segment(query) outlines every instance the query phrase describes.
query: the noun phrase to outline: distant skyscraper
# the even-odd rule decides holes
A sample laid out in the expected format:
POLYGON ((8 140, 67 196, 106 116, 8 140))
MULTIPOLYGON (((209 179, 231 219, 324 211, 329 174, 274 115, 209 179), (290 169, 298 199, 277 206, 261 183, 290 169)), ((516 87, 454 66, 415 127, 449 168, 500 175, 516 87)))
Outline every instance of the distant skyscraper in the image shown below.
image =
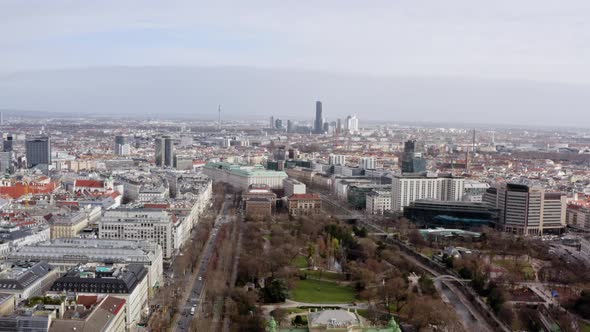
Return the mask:
POLYGON ((128 155, 130 152, 130 145, 127 140, 127 136, 117 135, 115 138, 114 153, 117 155, 128 155))
POLYGON ((426 171, 426 160, 422 156, 422 152, 415 140, 410 140, 404 143, 404 151, 402 159, 402 173, 417 173, 426 171))
POLYGON ((12 152, 0 152, 0 174, 3 174, 12 173, 13 169, 12 164, 12 152))
POLYGON ((49 137, 45 136, 46 137, 42 137, 27 139, 25 143, 26 150, 27 164, 28 168, 34 167, 38 165, 51 165, 51 146, 49 137))
POLYGON ((314 133, 317 134, 322 134, 323 132, 323 124, 322 109, 322 105, 321 101, 317 101, 316 104, 316 115, 314 125, 314 133))
POLYGON ((340 118, 338 118, 337 121, 336 128, 336 132, 337 134, 341 134, 342 132, 342 122, 340 118))
POLYGON ((281 119, 276 119, 275 122, 275 129, 283 129, 283 124, 281 119))
POLYGON ((289 133, 293 133, 294 131, 293 121, 291 120, 287 120, 287 132, 289 133))
POLYGON ((164 146, 164 138, 160 137, 159 137, 155 139, 155 162, 156 166, 163 166, 165 157, 164 156, 165 147, 164 146))
POLYGON ((0 112, 0 125, 4 125, 4 117, 3 112, 0 112))
POLYGON ((3 142, 3 151, 6 152, 12 152, 13 150, 13 136, 10 134, 8 134, 6 139, 3 142))
POLYGON ((350 115, 346 118, 345 127, 346 131, 350 134, 354 134, 358 132, 359 125, 358 120, 358 118, 354 115, 350 115))
POLYGON ((174 167, 174 157, 175 153, 174 148, 174 141, 175 139, 169 136, 162 136, 164 137, 159 137, 155 139, 155 160, 156 166, 165 166, 174 167))
POLYGON ((274 116, 271 116, 270 119, 270 129, 274 129, 275 127, 275 121, 274 116))
POLYGON ((169 167, 173 167, 174 165, 174 154, 175 156, 174 147, 174 139, 171 137, 165 137, 164 145, 165 149, 164 158, 164 165, 169 167))

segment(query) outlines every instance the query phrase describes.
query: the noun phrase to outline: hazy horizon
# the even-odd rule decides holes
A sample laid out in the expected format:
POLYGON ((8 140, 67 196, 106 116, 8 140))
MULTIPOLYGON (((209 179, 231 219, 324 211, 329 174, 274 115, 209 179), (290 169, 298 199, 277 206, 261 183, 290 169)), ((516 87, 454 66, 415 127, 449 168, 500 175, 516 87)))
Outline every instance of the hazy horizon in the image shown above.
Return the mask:
POLYGON ((467 0, 433 1, 428 2, 375 0, 364 2, 330 0, 321 2, 227 1, 209 2, 176 0, 163 3, 132 0, 121 1, 75 2, 64 0, 27 2, 8 0, 0 3, 0 109, 20 109, 73 113, 189 115, 208 117, 222 103, 225 116, 240 118, 264 118, 272 116, 308 120, 313 118, 315 100, 323 100, 327 120, 357 113, 361 121, 370 120, 572 126, 589 126, 590 62, 590 24, 587 20, 590 3, 580 0, 569 1, 566 5, 547 0, 496 1, 483 4, 467 0))
POLYGON ((392 77, 356 74, 340 74, 299 70, 287 70, 238 67, 194 67, 168 66, 138 67, 118 66, 92 68, 33 71, 0 75, 0 108, 82 114, 113 114, 144 115, 163 118, 170 117, 187 117, 215 119, 218 104, 222 105, 223 115, 239 119, 276 117, 306 121, 313 119, 316 99, 324 103, 324 115, 330 121, 355 113, 362 121, 439 122, 507 124, 527 126, 590 126, 586 111, 590 106, 590 86, 568 84, 510 80, 439 77, 392 77), (558 116, 567 110, 568 117, 558 116))

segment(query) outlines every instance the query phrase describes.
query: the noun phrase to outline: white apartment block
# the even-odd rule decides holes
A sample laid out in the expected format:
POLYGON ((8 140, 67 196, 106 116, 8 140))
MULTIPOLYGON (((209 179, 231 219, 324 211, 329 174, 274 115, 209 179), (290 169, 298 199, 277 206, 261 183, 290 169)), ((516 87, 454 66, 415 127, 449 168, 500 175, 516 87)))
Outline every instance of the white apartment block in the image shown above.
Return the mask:
POLYGON ((366 210, 367 214, 374 215, 383 215, 386 211, 391 211, 392 205, 392 197, 390 191, 385 191, 375 190, 367 194, 366 199, 366 210))
POLYGON ((289 197, 294 194, 305 194, 306 192, 306 185, 303 183, 293 178, 287 178, 283 180, 284 196, 289 197))
POLYGON ((139 209, 117 209, 106 211, 99 223, 99 238, 104 239, 139 240, 145 240, 152 241, 160 245, 162 249, 164 259, 171 259, 174 247, 173 240, 173 224, 168 212, 159 210, 139 209))
POLYGON ((376 169, 376 165, 375 158, 373 157, 361 157, 359 163, 359 167, 362 169, 367 170, 371 170, 376 169))
POLYGON ((346 162, 346 156, 344 155, 340 155, 330 154, 329 157, 329 163, 330 165, 345 166, 346 162))
POLYGON ((465 178, 448 175, 441 175, 430 173, 424 174, 409 174, 397 175, 393 177, 392 186, 392 211, 400 212, 412 202, 422 199, 430 199, 446 201, 460 201, 463 195, 465 178))

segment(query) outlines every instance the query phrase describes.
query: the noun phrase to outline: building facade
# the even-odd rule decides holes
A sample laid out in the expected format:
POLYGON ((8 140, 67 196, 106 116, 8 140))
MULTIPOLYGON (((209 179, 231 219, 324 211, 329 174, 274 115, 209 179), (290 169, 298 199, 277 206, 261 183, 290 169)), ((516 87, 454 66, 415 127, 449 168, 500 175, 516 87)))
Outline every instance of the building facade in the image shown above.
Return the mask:
POLYGON ((366 195, 366 210, 367 214, 372 215, 382 215, 387 212, 391 211, 392 207, 392 200, 391 191, 373 190, 366 195))
POLYGON ((163 255, 161 246, 151 241, 92 239, 63 238, 39 243, 23 247, 10 253, 5 260, 10 262, 27 261, 45 261, 55 268, 59 274, 63 274, 76 266, 89 263, 104 264, 141 264, 148 270, 148 283, 150 297, 155 289, 163 284, 163 255))
POLYGON ((288 199, 288 206, 289 214, 293 216, 304 215, 315 215, 321 213, 322 204, 320 196, 316 194, 293 194, 288 199))
POLYGON ((445 174, 423 173, 415 174, 403 174, 394 176, 392 182, 392 211, 400 212, 413 201, 424 199, 431 199, 445 201, 461 201, 464 189, 464 178, 445 174))
POLYGON ((283 180, 284 196, 288 197, 294 194, 305 194, 306 192, 306 185, 303 183, 293 178, 287 178, 283 180))
POLYGON ((49 137, 45 136, 41 137, 27 139, 25 143, 27 164, 28 168, 34 167, 38 165, 51 165, 51 142, 49 137))
POLYGON ((521 235, 541 235, 547 233, 561 233, 566 225, 566 196, 561 193, 546 192, 543 188, 539 186, 522 184, 509 183, 501 186, 489 188, 484 195, 483 201, 490 206, 501 209, 500 222, 501 228, 506 232, 521 235))
POLYGON ((223 182, 231 185, 236 188, 243 190, 247 190, 249 186, 255 184, 266 185, 273 189, 283 189, 283 180, 289 176, 283 171, 272 171, 264 169, 262 166, 243 166, 221 162, 210 162, 205 165, 202 172, 207 175, 215 182, 223 182))
POLYGON ((99 238, 104 239, 133 240, 145 240, 152 241, 160 245, 162 249, 164 259, 171 259, 173 254, 172 223, 170 216, 166 211, 145 209, 117 209, 106 211, 99 223, 99 238))
POLYGON ((75 293, 77 296, 82 295, 111 295, 125 299, 127 306, 127 330, 130 331, 140 322, 142 311, 148 304, 147 270, 141 264, 131 264, 124 266, 83 266, 75 268, 56 280, 50 288, 50 292, 54 294, 75 293))

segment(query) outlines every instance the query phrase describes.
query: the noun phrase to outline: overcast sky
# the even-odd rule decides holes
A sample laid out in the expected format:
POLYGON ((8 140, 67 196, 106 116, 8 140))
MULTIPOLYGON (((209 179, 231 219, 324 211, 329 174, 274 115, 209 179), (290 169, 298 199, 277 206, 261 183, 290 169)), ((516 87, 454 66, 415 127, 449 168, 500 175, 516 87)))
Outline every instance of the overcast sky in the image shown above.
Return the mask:
POLYGON ((482 78, 490 77, 572 83, 590 83, 590 0, 479 0, 416 0, 350 1, 346 0, 310 1, 303 0, 175 1, 136 1, 114 0, 89 1, 39 0, 35 1, 0 0, 0 71, 9 72, 26 70, 117 65, 228 65, 304 69, 384 75, 434 75, 482 78))
POLYGON ((269 116, 313 120, 315 100, 323 100, 325 116, 330 120, 358 113, 360 120, 388 120, 590 126, 590 0, 326 0, 152 1, 102 0, 98 1, 64 0, 0 0, 0 109, 116 114, 188 115, 199 119, 215 116, 218 103, 224 105, 224 116, 239 118, 265 118, 269 116))

